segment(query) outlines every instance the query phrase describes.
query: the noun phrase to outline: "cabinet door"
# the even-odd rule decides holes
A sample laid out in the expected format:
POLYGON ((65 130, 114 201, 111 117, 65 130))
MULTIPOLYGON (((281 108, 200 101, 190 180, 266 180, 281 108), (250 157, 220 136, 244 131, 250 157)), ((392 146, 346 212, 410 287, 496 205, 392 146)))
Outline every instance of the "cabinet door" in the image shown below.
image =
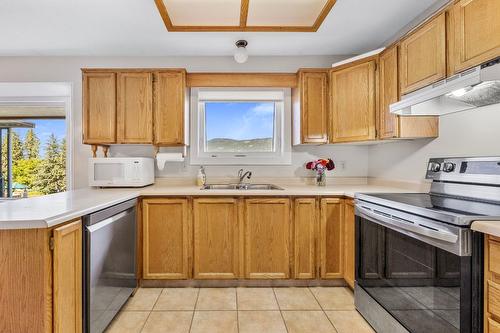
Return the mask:
POLYGON ((245 215, 244 219, 245 237, 245 272, 246 278, 253 279, 282 279, 290 277, 289 249, 290 227, 290 203, 289 199, 271 198, 273 199, 245 199, 245 215))
POLYGON ((294 277, 297 279, 311 279, 315 277, 315 272, 316 262, 315 257, 316 253, 315 249, 316 241, 316 237, 318 230, 318 225, 316 201, 314 198, 299 198, 294 200, 294 251, 295 255, 294 262, 294 277))
POLYGON ((456 3, 449 12, 450 13, 449 38, 449 60, 450 74, 456 73, 490 60, 500 56, 500 1, 496 0, 461 0, 456 3))
POLYGON ((100 73, 90 72, 83 74, 83 142, 87 144, 109 144, 116 143, 116 73, 100 73))
POLYGON ((320 270, 321 274, 321 278, 327 279, 332 278, 343 278, 343 267, 344 255, 343 236, 344 232, 343 223, 343 207, 342 200, 337 198, 325 198, 321 200, 321 226, 320 231, 321 265, 320 270))
POLYGON ((156 72, 155 77, 155 106, 154 143, 157 145, 181 145, 185 144, 184 135, 186 98, 185 93, 186 86, 185 79, 185 71, 180 70, 176 71, 156 72))
POLYGON ((405 94, 433 83, 446 77, 446 24, 445 13, 443 13, 422 26, 403 40, 400 45, 400 88, 401 94, 405 94))
POLYGON ((195 199, 193 206, 194 250, 194 279, 233 279, 239 277, 239 261, 240 247, 238 201, 232 198, 208 198, 204 199, 195 199))
POLYGON ((143 199, 143 279, 185 279, 189 278, 189 267, 190 243, 191 245, 190 234, 191 230, 187 199, 160 199, 143 199))
POLYGON ((82 332, 82 222, 78 220, 58 228, 54 229, 53 234, 54 241, 53 256, 53 314, 54 332, 66 333, 69 332, 82 332))
POLYGON ((379 110, 380 130, 379 135, 381 139, 398 137, 398 116, 390 113, 389 105, 399 101, 398 65, 398 48, 396 45, 385 51, 380 55, 379 66, 379 78, 380 82, 379 87, 379 99, 380 105, 379 110))
POLYGON ((118 110, 117 117, 117 124, 118 128, 117 139, 117 143, 132 144, 148 144, 152 143, 153 136, 152 93, 152 73, 131 72, 131 73, 117 73, 118 85, 117 92, 118 96, 117 105, 118 110))
POLYGON ((328 143, 328 72, 300 72, 301 106, 301 143, 328 143))
POLYGON ((355 214, 354 203, 352 199, 346 199, 344 207, 344 226, 345 244, 344 248, 345 252, 344 257, 344 278, 348 285, 352 288, 354 288, 355 274, 355 214))
POLYGON ((331 97, 331 109, 332 143, 341 142, 363 141, 375 139, 376 107, 376 84, 375 79, 376 61, 373 60, 338 70, 333 70, 330 77, 331 97))

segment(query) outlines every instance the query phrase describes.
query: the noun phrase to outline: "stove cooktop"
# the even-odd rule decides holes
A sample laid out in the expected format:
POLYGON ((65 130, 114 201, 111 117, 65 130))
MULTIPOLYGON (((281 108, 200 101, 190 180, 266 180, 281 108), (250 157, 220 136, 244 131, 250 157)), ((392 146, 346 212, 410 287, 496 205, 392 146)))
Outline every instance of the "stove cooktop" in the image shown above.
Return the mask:
POLYGON ((356 198, 360 200, 380 205, 405 212, 414 214, 442 222, 462 226, 469 226, 474 220, 500 220, 500 203, 492 203, 469 200, 465 199, 426 193, 382 193, 380 194, 357 194, 356 198))

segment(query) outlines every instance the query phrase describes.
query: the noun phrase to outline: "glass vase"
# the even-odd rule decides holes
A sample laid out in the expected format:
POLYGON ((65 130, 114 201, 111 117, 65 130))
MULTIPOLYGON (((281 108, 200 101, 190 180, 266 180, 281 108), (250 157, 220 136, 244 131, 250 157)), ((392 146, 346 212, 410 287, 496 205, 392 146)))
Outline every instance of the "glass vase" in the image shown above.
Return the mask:
POLYGON ((326 186, 326 173, 324 172, 318 172, 316 175, 316 185, 319 186, 326 186))

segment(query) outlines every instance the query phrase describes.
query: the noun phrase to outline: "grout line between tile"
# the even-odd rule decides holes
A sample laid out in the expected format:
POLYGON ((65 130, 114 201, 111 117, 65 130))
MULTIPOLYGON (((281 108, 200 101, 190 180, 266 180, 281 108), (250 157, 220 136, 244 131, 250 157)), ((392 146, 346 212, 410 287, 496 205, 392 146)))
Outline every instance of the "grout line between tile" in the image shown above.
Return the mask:
POLYGON ((189 328, 189 332, 193 331, 192 330, 192 326, 197 305, 198 301, 201 288, 198 288, 198 290, 195 303, 194 306, 193 313, 191 319, 190 325, 189 328))
POLYGON ((280 312, 280 315, 282 319, 285 326, 285 328, 287 332, 288 333, 289 333, 289 330, 286 322, 284 318, 282 310, 275 292, 275 288, 274 287, 272 288, 274 296, 278 305, 278 308, 280 312))
POLYGON ((237 332, 239 333, 240 329, 239 311, 238 302, 238 292, 237 288, 234 288, 235 292, 236 309, 237 319, 237 332))
POLYGON ((328 315, 327 315, 325 310, 321 304, 318 299, 315 295, 310 288, 309 286, 308 289, 310 293, 311 293, 319 305, 323 313, 326 317, 329 322, 330 322, 334 329, 337 333, 341 333, 340 332, 335 325, 328 315))
POLYGON ((165 288, 160 288, 162 289, 155 301, 152 308, 149 312, 147 317, 142 326, 140 332, 142 332, 143 331, 146 324, 150 317, 150 316, 158 301, 165 288))

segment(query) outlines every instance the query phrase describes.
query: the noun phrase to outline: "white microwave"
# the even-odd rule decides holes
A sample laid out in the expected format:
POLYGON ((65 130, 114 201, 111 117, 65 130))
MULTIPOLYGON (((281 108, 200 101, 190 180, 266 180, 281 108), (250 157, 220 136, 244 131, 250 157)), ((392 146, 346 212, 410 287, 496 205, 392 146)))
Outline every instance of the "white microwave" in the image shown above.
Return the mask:
POLYGON ((124 158, 90 158, 88 166, 89 182, 89 186, 104 187, 143 187, 154 183, 154 159, 150 158, 132 158, 126 157, 124 158))

